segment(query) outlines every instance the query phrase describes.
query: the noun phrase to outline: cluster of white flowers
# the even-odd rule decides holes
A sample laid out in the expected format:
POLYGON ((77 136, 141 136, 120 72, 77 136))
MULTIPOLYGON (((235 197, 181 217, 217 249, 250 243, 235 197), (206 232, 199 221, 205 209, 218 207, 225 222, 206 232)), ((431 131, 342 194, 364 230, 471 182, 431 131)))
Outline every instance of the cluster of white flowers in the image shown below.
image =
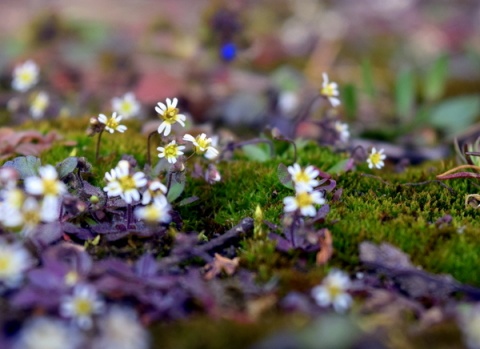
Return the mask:
POLYGON ((38 168, 39 176, 31 176, 26 178, 24 182, 25 191, 18 187, 16 183, 10 185, 4 188, 0 193, 0 221, 2 225, 11 228, 21 228, 22 235, 28 235, 41 223, 52 222, 59 219, 60 209, 62 202, 62 198, 66 191, 66 185, 58 179, 58 175, 56 169, 50 165, 38 168))
POLYGON ((295 164, 287 168, 294 184, 296 192, 295 196, 286 197, 283 201, 285 205, 284 210, 286 213, 299 211, 304 216, 316 216, 316 210, 315 205, 321 205, 325 203, 325 200, 321 192, 314 190, 315 187, 319 185, 319 181, 316 179, 320 172, 313 166, 308 166, 303 169, 299 164, 295 164))

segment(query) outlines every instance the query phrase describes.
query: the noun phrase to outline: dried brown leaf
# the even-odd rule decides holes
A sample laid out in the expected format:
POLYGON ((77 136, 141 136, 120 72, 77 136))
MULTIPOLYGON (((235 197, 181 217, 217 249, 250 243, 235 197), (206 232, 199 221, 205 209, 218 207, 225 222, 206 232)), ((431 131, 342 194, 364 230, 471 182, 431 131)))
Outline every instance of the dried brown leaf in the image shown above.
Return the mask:
POLYGON ((332 246, 333 241, 332 236, 329 230, 324 228, 324 232, 323 237, 319 237, 319 241, 320 249, 316 256, 316 261, 317 265, 322 265, 324 264, 332 257, 333 253, 333 244, 332 246))

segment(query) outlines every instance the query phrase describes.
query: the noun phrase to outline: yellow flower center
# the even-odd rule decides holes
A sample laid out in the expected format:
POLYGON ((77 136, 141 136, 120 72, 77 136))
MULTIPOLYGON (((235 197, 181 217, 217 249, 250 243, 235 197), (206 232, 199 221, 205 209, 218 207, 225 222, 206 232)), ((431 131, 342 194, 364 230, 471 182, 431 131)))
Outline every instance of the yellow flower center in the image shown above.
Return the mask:
POLYGON ((69 271, 65 276, 64 280, 66 285, 71 286, 77 283, 79 276, 77 272, 73 271, 69 271))
POLYGON ((176 158, 178 155, 178 147, 176 144, 166 145, 164 152, 165 152, 165 157, 170 158, 176 158))
POLYGON ((331 82, 324 87, 322 88, 321 93, 322 94, 329 97, 333 97, 335 94, 335 89, 333 84, 331 82))
POLYGON ((10 256, 6 255, 2 255, 4 256, 0 256, 0 274, 2 274, 9 271, 10 270, 12 265, 10 256))
POLYGON ((374 153, 369 156, 370 161, 371 159, 372 164, 376 165, 377 164, 381 161, 381 154, 379 153, 374 153))
POLYGON ((311 178, 304 172, 306 171, 299 171, 295 176, 294 181, 297 182, 309 182, 311 178))
POLYGON ((130 113, 132 111, 133 107, 132 103, 128 101, 122 101, 120 108, 122 111, 123 112, 126 114, 130 113))
POLYGON ((29 225, 34 226, 38 225, 39 224, 41 220, 40 215, 38 211, 31 210, 23 212, 24 222, 29 225))
POLYGON ((32 107, 37 110, 43 110, 47 108, 48 103, 47 99, 41 96, 39 96, 34 99, 34 101, 32 107))
POLYGON ((117 122, 115 118, 112 117, 107 121, 106 126, 107 127, 108 127, 112 129, 117 130, 115 129, 119 126, 119 122, 117 122))
POLYGON ((179 110, 178 108, 173 108, 169 107, 171 108, 167 108, 167 110, 161 115, 164 120, 165 121, 171 124, 175 123, 176 121, 179 110))
POLYGON ((157 208, 156 208, 152 205, 145 207, 144 216, 144 220, 148 222, 154 222, 158 220, 159 216, 159 212, 157 208))
POLYGON ((80 316, 90 315, 92 312, 92 304, 90 300, 82 298, 80 298, 75 300, 74 305, 75 309, 75 313, 80 316))
POLYGON ((33 74, 31 74, 31 72, 27 70, 22 70, 19 75, 19 79, 24 83, 30 83, 33 79, 33 74))
POLYGON ((331 298, 335 298, 339 296, 343 291, 343 289, 337 285, 333 283, 334 284, 329 284, 325 287, 327 287, 328 294, 329 294, 331 298))
POLYGON ((13 189, 13 190, 9 192, 8 199, 7 199, 9 204, 14 207, 16 208, 20 208, 22 206, 25 197, 22 190, 17 189, 13 189))
POLYGON ((56 179, 43 179, 44 195, 52 195, 54 196, 58 195, 59 191, 58 184, 56 179))
POLYGON ((132 189, 136 189, 136 186, 135 181, 132 176, 125 176, 118 179, 118 180, 123 191, 132 190, 132 189))
POLYGON ((300 192, 302 193, 298 193, 296 197, 296 201, 298 205, 300 208, 308 206, 312 204, 313 202, 312 198, 310 194, 306 192, 300 192))

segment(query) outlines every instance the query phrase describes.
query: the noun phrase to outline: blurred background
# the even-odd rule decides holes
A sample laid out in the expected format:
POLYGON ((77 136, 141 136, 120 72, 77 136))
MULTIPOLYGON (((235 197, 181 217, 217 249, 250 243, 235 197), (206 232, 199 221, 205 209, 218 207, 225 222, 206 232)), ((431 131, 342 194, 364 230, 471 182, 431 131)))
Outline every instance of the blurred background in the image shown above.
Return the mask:
POLYGON ((2 0, 0 7, 1 120, 3 124, 20 122, 29 116, 21 109, 12 105, 11 77, 14 66, 30 58, 39 65, 41 72, 40 88, 49 91, 54 107, 46 117, 91 115, 109 109, 111 98, 132 91, 142 104, 142 118, 154 117, 153 105, 167 97, 179 97, 182 109, 188 112, 196 123, 209 123, 247 133, 255 133, 268 125, 286 130, 292 125, 296 135, 319 138, 322 131, 307 121, 333 117, 349 124, 352 137, 385 141, 407 147, 428 147, 450 142, 455 136, 466 139, 477 136, 476 123, 480 114, 480 2, 463 0, 341 0, 329 1, 307 0, 85 0, 81 1, 39 0, 2 0), (323 71, 340 86, 341 109, 333 110, 325 103, 309 105, 322 86, 323 71))

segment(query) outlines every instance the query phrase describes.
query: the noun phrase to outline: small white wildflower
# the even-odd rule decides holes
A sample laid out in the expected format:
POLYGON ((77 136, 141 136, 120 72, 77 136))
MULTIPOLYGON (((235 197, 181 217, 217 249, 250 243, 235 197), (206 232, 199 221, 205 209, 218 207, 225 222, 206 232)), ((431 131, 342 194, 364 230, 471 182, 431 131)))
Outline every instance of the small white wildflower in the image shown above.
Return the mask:
POLYGON ((158 129, 158 134, 164 134, 164 136, 168 136, 170 134, 172 125, 178 122, 181 126, 185 127, 185 122, 186 118, 184 114, 179 114, 179 110, 177 107, 178 101, 176 97, 171 101, 168 97, 166 100, 166 104, 159 102, 155 108, 156 111, 162 119, 164 121, 160 125, 158 129))
POLYGON ((219 151, 212 146, 212 142, 213 142, 212 138, 207 137, 205 133, 203 133, 195 137, 189 134, 184 135, 183 140, 190 142, 194 145, 194 149, 195 153, 200 155, 204 154, 207 159, 212 159, 218 156, 219 151))
POLYGON ((78 348, 81 341, 78 331, 74 331, 59 320, 46 317, 41 317, 28 321, 22 330, 20 336, 14 346, 15 349, 73 349, 78 348))
POLYGON ((105 125, 105 128, 108 132, 113 133, 116 131, 122 133, 124 133, 127 129, 126 125, 121 125, 120 122, 122 120, 122 116, 117 114, 116 112, 113 112, 112 117, 108 118, 103 114, 99 114, 98 119, 99 122, 105 125))
POLYGON ((321 192, 317 191, 308 192, 306 191, 298 191, 295 197, 286 197, 283 201, 285 205, 284 210, 286 212, 293 212, 299 210, 303 216, 310 216, 312 217, 316 215, 316 210, 314 205, 317 204, 321 205, 325 203, 325 199, 323 197, 321 192))
POLYGON ((334 108, 340 105, 340 101, 338 97, 339 96, 338 87, 337 83, 333 82, 329 82, 328 74, 324 73, 321 75, 323 76, 323 80, 322 87, 320 93, 328 99, 331 104, 334 108))
POLYGON ((347 291, 351 283, 347 274, 339 270, 332 270, 324 279, 321 285, 314 287, 311 292, 312 296, 318 305, 324 307, 332 305, 335 311, 341 313, 346 311, 351 306, 352 300, 351 296, 347 291))
POLYGON ((93 323, 92 317, 103 312, 105 305, 103 301, 98 296, 95 290, 92 286, 80 284, 73 289, 73 295, 65 297, 60 306, 60 314, 65 317, 72 318, 79 327, 83 329, 89 329, 92 327, 93 323))
POLYGON ((42 91, 37 93, 30 106, 30 112, 33 118, 36 119, 42 118, 45 112, 49 105, 49 100, 50 102, 49 96, 46 92, 42 91))
POLYGON ((376 148, 372 148, 372 150, 367 159, 368 167, 371 169, 375 167, 375 168, 380 169, 384 166, 384 160, 386 159, 386 155, 383 153, 385 149, 381 149, 377 152, 376 148))
POLYGON ((16 287, 22 279, 24 274, 33 264, 33 260, 29 252, 20 244, 16 243, 10 244, 0 239, 0 281, 10 287, 16 287))
POLYGON ((167 200, 165 196, 156 196, 152 203, 146 206, 142 207, 138 207, 135 211, 135 215, 137 219, 143 220, 149 223, 168 223, 171 221, 171 217, 169 213, 171 207, 167 200))
POLYGON ((129 92, 122 97, 116 97, 112 99, 112 107, 113 111, 125 117, 126 119, 137 116, 140 110, 140 105, 133 93, 129 92))
POLYGON ((335 121, 334 127, 339 136, 340 142, 345 143, 349 140, 350 134, 348 124, 337 121, 336 123, 335 121))
POLYGON ((130 166, 127 160, 121 160, 118 164, 116 168, 105 174, 105 178, 108 183, 103 189, 109 197, 116 196, 120 196, 127 204, 131 204, 134 201, 140 200, 140 194, 138 189, 146 185, 147 181, 143 172, 136 172, 133 176, 130 172, 130 166))
POLYGON ((27 177, 25 180, 25 189, 29 194, 36 195, 42 195, 46 197, 58 197, 66 192, 66 187, 64 183, 58 180, 58 175, 56 169, 52 165, 48 165, 39 168, 39 177, 35 176, 27 177))
POLYGON ((93 349, 147 349, 149 346, 149 337, 148 333, 139 321, 137 315, 133 310, 116 306, 114 306, 109 311, 102 319, 99 323, 100 335, 94 340, 93 349))
POLYGON ((38 82, 39 78, 39 69, 35 62, 30 59, 22 64, 16 66, 13 72, 12 88, 23 93, 32 87, 38 82))
POLYGON ((184 154, 183 151, 186 147, 181 145, 176 144, 176 140, 174 140, 168 144, 164 147, 158 147, 157 149, 159 152, 158 157, 161 158, 166 158, 169 163, 173 164, 177 162, 178 157, 179 157, 184 154))
POLYGON ((313 166, 308 166, 304 169, 301 168, 299 164, 295 163, 294 165, 288 167, 287 169, 292 178, 293 183, 294 181, 295 189, 298 191, 305 191, 309 192, 313 190, 319 183, 319 181, 315 179, 319 176, 319 171, 313 166))
POLYGON ((167 189, 165 185, 163 185, 160 181, 156 180, 152 180, 148 185, 148 187, 145 191, 142 196, 142 205, 146 205, 150 203, 155 197, 164 195, 167 193, 167 189))

